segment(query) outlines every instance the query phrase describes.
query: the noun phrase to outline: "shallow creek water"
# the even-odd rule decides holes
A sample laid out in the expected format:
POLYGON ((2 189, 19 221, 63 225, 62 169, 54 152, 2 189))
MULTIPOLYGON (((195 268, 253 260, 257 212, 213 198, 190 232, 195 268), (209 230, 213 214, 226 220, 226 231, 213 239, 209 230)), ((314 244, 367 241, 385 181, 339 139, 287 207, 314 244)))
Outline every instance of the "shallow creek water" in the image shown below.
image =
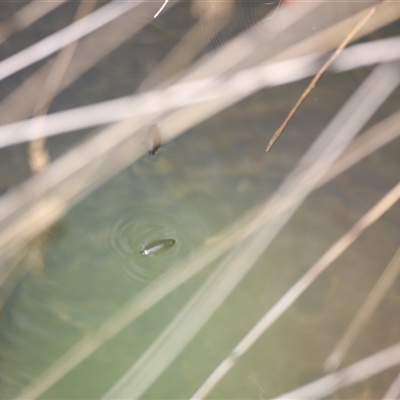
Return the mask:
MULTIPOLYGON (((15 397, 59 357, 127 302, 178 262, 191 257, 199 246, 212 244, 223 228, 271 195, 315 138, 366 75, 366 71, 325 77, 269 154, 264 151, 270 137, 304 86, 304 82, 260 92, 199 125, 175 140, 163 146, 153 155, 146 155, 83 200, 41 238, 39 255, 34 242, 20 263, 29 269, 13 290, 0 314, 0 397, 6 399, 15 397), (157 240, 171 238, 177 242, 168 251, 148 258, 140 254, 145 245, 157 240)), ((400 143, 396 142, 380 150, 311 195, 251 271, 178 357, 142 397, 150 399, 173 399, 190 397, 209 374, 265 312, 351 225, 398 181, 400 143)), ((330 267, 238 363, 211 393, 211 398, 250 399, 269 398, 323 376, 323 363, 396 250, 400 233, 400 207, 395 205, 330 267)), ((211 264, 106 343, 40 397, 44 399, 100 398, 152 343, 216 266, 211 264)), ((55 102, 54 108, 76 103, 78 97, 119 96, 133 75, 137 83, 180 34, 178 28, 166 30, 155 25, 129 42, 75 84, 55 102), (110 74, 103 74, 113 64, 110 74)), ((397 280, 346 359, 346 365, 398 341, 400 298, 397 280)), ((333 398, 379 398, 399 371, 391 369, 367 381, 337 393, 333 398)), ((48 143, 54 158, 74 143, 80 134, 70 137, 53 138, 48 143)), ((376 120, 394 110, 400 99, 398 91, 379 113, 376 120)), ((177 21, 187 14, 183 6, 177 12, 177 21)), ((22 146, 10 151, 22 155, 25 150, 22 146)), ((15 183, 25 174, 15 172, 15 183)))

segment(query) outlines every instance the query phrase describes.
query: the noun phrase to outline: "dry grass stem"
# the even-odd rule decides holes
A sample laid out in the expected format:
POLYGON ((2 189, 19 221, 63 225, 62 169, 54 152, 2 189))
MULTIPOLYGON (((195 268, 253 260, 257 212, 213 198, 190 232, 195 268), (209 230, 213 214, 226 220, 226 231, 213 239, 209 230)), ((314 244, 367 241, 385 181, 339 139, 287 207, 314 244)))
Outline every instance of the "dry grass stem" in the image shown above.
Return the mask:
POLYGON ((26 28, 67 1, 68 0, 60 0, 52 2, 45 2, 41 0, 34 0, 29 3, 16 12, 12 17, 5 21, 0 24, 0 44, 7 40, 10 36, 26 28))
MULTIPOLYGON (((156 89, 150 92, 129 96, 53 113, 45 117, 41 116, 32 119, 1 126, 0 131, 0 148, 35 139, 40 135, 44 137, 67 133, 76 130, 114 122, 133 117, 140 114, 153 114, 157 115, 171 111, 184 105, 201 104, 213 98, 213 93, 231 97, 238 92, 247 93, 246 79, 242 79, 244 74, 255 76, 260 86, 275 86, 292 82, 314 73, 314 69, 309 69, 301 60, 293 59, 284 63, 272 64, 266 66, 262 64, 244 73, 237 73, 223 85, 212 88, 207 97, 197 97, 185 98, 182 94, 199 89, 203 84, 205 89, 214 82, 217 86, 217 81, 196 81, 184 83, 178 83, 167 90, 156 89), (278 69, 280 73, 279 79, 271 79, 270 74, 278 69), (171 98, 170 92, 175 93, 176 103, 171 98), (145 101, 150 98, 155 98, 158 102, 145 101), (286 68, 288 64, 296 68, 286 68), (37 125, 41 126, 41 130, 36 129, 37 125)), ((355 45, 344 50, 339 61, 346 60, 338 65, 333 65, 335 72, 341 72, 363 66, 400 59, 400 38, 391 38, 355 45), (384 49, 385 54, 378 51, 384 49)), ((393 140, 397 134, 397 130, 385 140, 382 135, 371 134, 375 138, 369 138, 375 142, 393 140)), ((376 127, 386 133, 386 125, 393 122, 378 123, 376 127)), ((311 57, 308 64, 313 64, 316 58, 311 57)), ((366 146, 359 142, 359 151, 366 146)), ((389 129, 393 131, 393 126, 389 129)))
POLYGON ((376 283, 354 318, 337 344, 332 352, 327 359, 324 365, 325 369, 329 372, 331 372, 339 367, 344 358, 355 341, 360 331, 377 308, 385 295, 400 274, 400 247, 376 283))
MULTIPOLYGON (((148 13, 148 8, 155 9, 158 3, 133 2, 119 3, 114 0, 73 24, 49 36, 38 43, 0 62, 0 77, 2 69, 5 74, 14 73, 46 56, 60 50, 75 41, 79 40, 75 57, 80 60, 79 63, 72 63, 67 71, 58 92, 64 90, 103 58, 113 51, 125 41, 149 23, 143 16, 148 13), (38 53, 37 49, 43 47, 47 50, 44 54, 38 53), (83 38, 83 34, 88 36, 83 38), (97 43, 102 43, 101 47, 97 43)), ((53 64, 49 61, 24 81, 5 98, 0 104, 0 120, 1 124, 11 123, 31 115, 37 103, 39 94, 36 89, 44 86, 53 64), (30 92, 30 96, 25 95, 30 92)), ((178 2, 169 3, 167 7, 174 7, 178 2)))
POLYGON ((394 380, 390 386, 387 391, 384 395, 381 400, 398 400, 400 397, 400 373, 394 380))
MULTIPOLYGON (((57 56, 54 63, 51 68, 42 91, 41 91, 33 113, 33 117, 46 116, 51 103, 58 90, 67 69, 70 63, 76 48, 78 42, 76 41, 64 48, 57 56)), ((28 154, 29 164, 33 173, 41 173, 47 168, 50 163, 50 156, 46 145, 46 141, 41 132, 43 128, 40 123, 35 126, 35 136, 39 138, 29 143, 28 154)), ((81 1, 73 21, 75 22, 87 15, 91 13, 95 6, 96 1, 87 2, 81 1)), ((76 25, 78 30, 84 31, 85 25, 76 25)), ((72 35, 77 34, 73 30, 72 35)))
POLYGON ((248 351, 253 345, 283 314, 310 286, 322 272, 326 270, 360 235, 376 221, 392 206, 400 199, 400 182, 375 205, 344 235, 292 286, 257 323, 234 348, 231 352, 229 356, 222 361, 209 376, 191 398, 191 400, 198 400, 202 399, 209 394, 214 387, 229 371, 238 361, 238 359, 248 351))
POLYGON ((315 87, 327 69, 328 69, 341 53, 344 49, 375 13, 377 8, 377 5, 374 6, 372 6, 366 15, 353 29, 346 37, 337 48, 336 50, 323 65, 314 77, 310 83, 297 101, 295 105, 291 110, 281 125, 276 131, 269 142, 265 152, 269 151, 280 136, 301 105, 315 87))
MULTIPOLYGON (((279 4, 279 11, 263 19, 222 47, 192 63, 209 41, 224 28, 232 15, 233 0, 220 3, 194 0, 192 11, 198 19, 178 44, 141 84, 135 95, 47 115, 54 97, 100 60, 155 18, 163 18, 164 11, 179 2, 128 2, 112 1, 92 12, 95 2, 83 0, 71 25, 0 63, 0 77, 5 78, 34 63, 59 51, 59 55, 37 71, 0 104, 0 119, 9 125, 0 127, 0 147, 31 140, 29 151, 31 169, 38 173, 21 185, 10 190, 0 198, 0 287, 4 295, 28 270, 21 261, 23 246, 38 236, 37 247, 32 243, 29 263, 44 269, 46 260, 41 251, 46 237, 40 235, 85 197, 146 153, 154 154, 159 146, 230 106, 266 87, 279 85, 308 77, 315 73, 318 60, 327 51, 336 50, 316 74, 268 145, 268 151, 329 67, 335 72, 400 58, 399 39, 391 41, 384 53, 372 51, 366 44, 355 45, 356 57, 346 46, 358 36, 391 22, 400 15, 400 6, 379 7, 350 2, 348 9, 333 13, 310 36, 310 20, 333 8, 329 3, 279 4), (51 163, 46 148, 46 136, 109 123, 113 123, 51 163), (207 34, 200 35, 202 24, 207 24, 207 34), (35 117, 28 121, 18 121, 31 115, 35 117), (41 94, 35 87, 44 88, 41 94)), ((217 233, 213 241, 191 250, 190 257, 176 262, 162 275, 140 290, 122 306, 103 315, 97 324, 82 332, 78 340, 58 359, 50 358, 20 385, 19 399, 40 398, 71 371, 146 312, 214 262, 218 262, 211 274, 194 292, 192 296, 161 330, 161 334, 134 360, 120 379, 113 379, 104 398, 140 398, 168 368, 241 282, 310 193, 397 136, 400 114, 396 113, 371 128, 356 140, 352 140, 396 88, 400 80, 397 62, 378 66, 348 100, 270 198, 217 233)), ((241 358, 286 311, 355 240, 400 198, 400 182, 326 251, 301 278, 297 280, 269 310, 261 310, 262 317, 232 345, 233 349, 200 386, 191 399, 199 400, 208 395, 241 358)), ((285 398, 318 398, 400 363, 400 348, 398 344, 334 374, 329 375, 287 394, 285 398)), ((380 279, 334 352, 337 367, 366 320, 372 313, 400 271, 400 250, 380 279)), ((399 386, 395 381, 391 393, 399 386)), ((48 12, 50 6, 37 14, 48 12)))
MULTIPOLYGON (((381 66, 370 76, 331 122, 304 157, 305 162, 299 163, 295 170, 287 178, 275 195, 256 211, 249 213, 221 233, 221 240, 214 245, 200 248, 189 264, 184 260, 181 264, 177 265, 106 320, 99 329, 78 343, 58 360, 21 394, 21 398, 35 398, 40 395, 52 385, 101 346, 104 342, 113 337, 124 328, 172 291, 205 268, 209 264, 228 250, 260 229, 266 224, 266 231, 256 238, 250 249, 250 254, 246 253, 250 260, 260 254, 270 242, 305 197, 317 184, 327 166, 331 164, 361 127, 365 121, 384 100, 395 86, 392 66, 381 66), (315 161, 310 168, 310 159, 315 161)), ((142 388, 154 378, 159 369, 154 368, 154 375, 149 375, 139 388, 142 388)), ((243 263, 240 263, 239 273, 245 272, 243 263)), ((246 264, 246 271, 252 266, 252 262, 246 264)), ((169 350, 175 352, 179 350, 179 346, 169 350)), ((152 357, 147 361, 152 363, 152 357)))
MULTIPOLYGON (((327 397, 342 388, 347 387, 367 379, 399 364, 400 364, 400 343, 398 343, 361 360, 335 373, 328 375, 294 390, 281 395, 272 399, 273 400, 304 399, 311 399, 315 400, 327 397)), ((397 398, 391 397, 384 400, 393 400, 397 398)))

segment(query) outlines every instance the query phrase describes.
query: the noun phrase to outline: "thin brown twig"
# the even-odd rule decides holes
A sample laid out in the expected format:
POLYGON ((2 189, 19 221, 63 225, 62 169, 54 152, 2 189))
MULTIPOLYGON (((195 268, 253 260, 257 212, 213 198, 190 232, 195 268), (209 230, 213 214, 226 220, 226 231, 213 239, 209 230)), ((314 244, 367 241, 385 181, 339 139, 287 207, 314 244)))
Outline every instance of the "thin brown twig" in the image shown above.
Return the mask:
POLYGON ((385 0, 380 0, 379 3, 371 7, 371 8, 367 14, 352 30, 345 38, 337 48, 335 52, 331 56, 324 64, 316 74, 310 83, 304 91, 279 128, 275 132, 270 140, 266 149, 266 153, 269 151, 280 136, 301 105, 319 81, 324 73, 337 58, 344 49, 351 41, 358 32, 368 21, 373 15, 376 11, 379 4, 380 4, 385 0))

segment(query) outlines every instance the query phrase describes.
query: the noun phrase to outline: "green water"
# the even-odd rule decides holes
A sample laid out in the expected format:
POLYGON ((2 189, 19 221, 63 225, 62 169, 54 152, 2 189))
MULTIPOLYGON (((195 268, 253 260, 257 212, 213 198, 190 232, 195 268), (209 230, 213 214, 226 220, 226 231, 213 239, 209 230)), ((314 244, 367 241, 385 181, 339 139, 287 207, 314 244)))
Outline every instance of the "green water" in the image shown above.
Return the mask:
MULTIPOLYGON (((12 290, 0 315, 0 398, 8 399, 16 396, 71 347, 178 262, 190 258, 201 245, 211 243, 223 228, 271 195, 320 131, 363 79, 367 71, 325 78, 289 127, 272 152, 266 155, 264 150, 270 137, 303 87, 304 82, 259 93, 202 124, 161 148, 154 157, 147 155, 115 177, 75 207, 60 221, 27 249, 20 267, 29 270, 12 290), (173 238, 177 243, 168 252, 152 257, 142 257, 139 252, 146 243, 163 238, 173 238)), ((384 194, 397 182, 400 146, 398 141, 374 154, 311 195, 256 265, 194 339, 142 397, 150 399, 189 398, 219 363, 258 320, 303 273, 384 194)), ((261 399, 277 395, 324 375, 322 365, 397 248, 400 235, 400 208, 396 204, 346 252, 254 346, 214 389, 209 398, 228 399, 261 399)), ((86 359, 40 397, 46 399, 93 399, 101 397, 148 348, 216 266, 212 265, 168 296, 86 359)), ((345 366, 398 341, 400 299, 397 281, 346 358, 345 366)), ((335 398, 379 398, 398 372, 394 369, 337 394, 335 398)), ((96 80, 104 66, 98 66, 98 70, 80 80, 65 97, 58 99, 58 105, 74 103, 77 97, 90 98, 94 89, 90 79, 96 80)), ((119 96, 131 74, 131 70, 119 76, 112 90, 112 74, 97 88, 99 97, 109 94, 119 96)), ((136 45, 138 59, 157 60, 158 50, 153 51, 142 37, 136 45)), ((50 139, 50 149, 54 156, 63 152, 77 139, 50 139)), ((397 107, 399 96, 398 92, 376 118, 384 116, 397 107)), ((167 42, 170 46, 179 32, 169 30, 167 42)), ((142 66, 137 66, 137 82, 144 76, 142 66)), ((118 64, 121 69, 130 63, 126 60, 118 64)))
MULTIPOLYGON (((267 138, 256 134, 258 121, 242 110, 260 109, 260 95, 211 120, 164 147, 157 155, 144 157, 79 204, 47 233, 40 246, 44 263, 42 272, 36 253, 30 248, 23 262, 31 270, 15 288, 0 317, 0 360, 1 398, 12 398, 74 344, 159 276, 185 257, 189 257, 199 246, 216 236, 220 230, 268 196, 284 177, 303 149, 290 144, 295 127, 268 157, 262 150, 267 138), (169 251, 154 257, 144 257, 139 254, 144 243, 164 237, 174 237, 177 244, 169 251), (235 115, 235 126, 229 123, 235 115)), ((148 398, 182 398, 190 396, 217 364, 291 284, 396 181, 390 170, 398 163, 393 149, 382 150, 311 196, 256 266, 184 351, 143 397, 148 398)), ((321 376, 323 362, 396 249, 399 227, 399 208, 395 206, 333 265, 253 348, 223 380, 213 393, 214 398, 267 398, 321 376)), ((108 390, 155 339, 211 271, 212 266, 168 297, 102 347, 47 392, 43 398, 98 398, 108 390)), ((393 289, 346 360, 354 361, 395 342, 398 332, 396 320, 400 298, 393 289)))

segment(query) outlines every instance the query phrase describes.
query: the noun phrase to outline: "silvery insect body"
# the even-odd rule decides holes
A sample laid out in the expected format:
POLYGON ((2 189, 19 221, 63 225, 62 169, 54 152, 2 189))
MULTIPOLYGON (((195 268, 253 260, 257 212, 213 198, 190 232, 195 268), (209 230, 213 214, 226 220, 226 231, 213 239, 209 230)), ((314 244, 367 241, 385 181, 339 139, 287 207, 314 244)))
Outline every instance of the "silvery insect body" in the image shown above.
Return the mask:
POLYGON ((174 239, 162 239, 160 240, 154 241, 148 244, 144 247, 140 253, 142 255, 148 256, 152 256, 158 254, 160 254, 168 250, 172 247, 173 247, 176 242, 174 239))

